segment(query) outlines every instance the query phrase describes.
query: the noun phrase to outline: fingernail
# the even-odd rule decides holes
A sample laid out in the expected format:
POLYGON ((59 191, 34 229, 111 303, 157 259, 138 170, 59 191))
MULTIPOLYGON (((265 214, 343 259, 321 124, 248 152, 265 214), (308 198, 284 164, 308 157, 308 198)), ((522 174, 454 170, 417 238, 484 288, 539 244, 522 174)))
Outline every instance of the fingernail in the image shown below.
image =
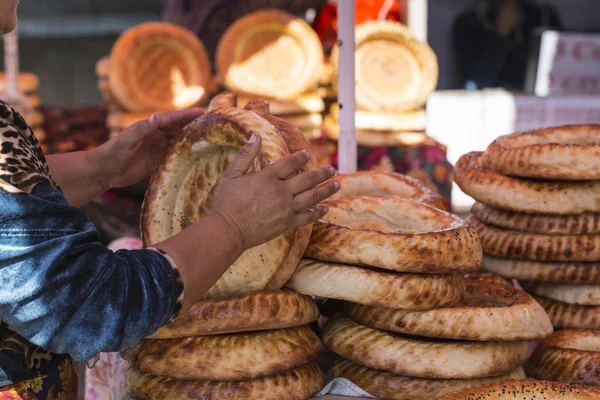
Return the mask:
POLYGON ((157 119, 157 114, 155 113, 147 120, 152 124, 154 124, 157 119))
POLYGON ((318 207, 323 213, 327 213, 329 210, 328 206, 324 205, 318 205, 318 207))
POLYGON ((258 138, 259 137, 255 134, 252 134, 248 141, 248 143, 252 144, 257 142, 258 138))
POLYGON ((335 174, 335 169, 331 166, 329 166, 328 169, 330 176, 334 176, 335 174))
POLYGON ((311 157, 311 156, 310 152, 309 152, 305 150, 301 151, 305 154, 308 159, 312 158, 311 157))
POLYGON ((333 184, 336 190, 339 190, 341 187, 340 183, 338 181, 334 181, 334 184, 333 184))

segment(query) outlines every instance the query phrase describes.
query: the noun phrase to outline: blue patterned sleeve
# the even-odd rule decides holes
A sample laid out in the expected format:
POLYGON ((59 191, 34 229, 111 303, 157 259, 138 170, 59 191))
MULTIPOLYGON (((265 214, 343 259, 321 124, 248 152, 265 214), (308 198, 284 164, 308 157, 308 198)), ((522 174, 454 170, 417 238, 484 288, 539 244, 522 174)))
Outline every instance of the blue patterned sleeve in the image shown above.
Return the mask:
POLYGON ((150 249, 113 252, 102 245, 96 229, 80 209, 71 206, 49 175, 44 157, 26 125, 19 126, 18 113, 13 117, 2 113, 2 102, 0 105, 0 319, 29 342, 53 353, 68 354, 77 361, 89 360, 98 353, 120 351, 135 344, 141 339, 153 333, 175 316, 181 306, 183 287, 176 268, 168 255, 150 249), (8 118, 12 124, 4 124, 2 118, 8 118))

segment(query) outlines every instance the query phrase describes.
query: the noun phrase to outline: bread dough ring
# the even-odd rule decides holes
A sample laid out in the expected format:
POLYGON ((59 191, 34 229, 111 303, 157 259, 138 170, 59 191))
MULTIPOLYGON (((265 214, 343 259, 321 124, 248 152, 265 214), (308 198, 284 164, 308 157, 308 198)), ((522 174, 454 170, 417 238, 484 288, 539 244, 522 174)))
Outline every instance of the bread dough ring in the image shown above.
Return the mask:
POLYGON ((281 10, 268 9, 254 12, 238 19, 227 30, 220 39, 216 54, 216 65, 221 80, 229 89, 282 100, 291 100, 299 95, 316 89, 324 68, 324 53, 321 41, 310 25, 303 20, 281 10))
POLYGON ((600 125, 570 125, 541 129, 502 136, 493 141, 488 147, 485 153, 484 162, 488 167, 506 175, 554 180, 600 180, 600 125))
POLYGON ((242 381, 196 381, 174 380, 164 377, 160 377, 144 374, 132 368, 128 369, 125 376, 125 384, 127 392, 138 400, 188 400, 192 398, 216 400, 280 400, 284 398, 288 400, 306 400, 318 392, 324 385, 324 379, 316 363, 309 363, 299 367, 274 376, 242 381))
MULTIPOLYGON (((377 112, 361 110, 356 110, 355 115, 355 129, 360 130, 385 131, 424 131, 426 126, 426 114, 424 109, 417 109, 401 112, 377 112)), ((339 104, 333 104, 330 109, 329 114, 334 122, 339 123, 339 104)))
POLYGON ((533 340, 545 338, 553 332, 552 324, 542 307, 528 294, 509 286, 493 284, 467 279, 465 297, 463 304, 454 307, 433 309, 429 311, 410 311, 368 306, 350 303, 345 303, 345 310, 348 316, 362 324, 383 330, 415 336, 478 341, 502 341, 533 340))
POLYGON ((421 203, 397 197, 389 197, 365 197, 328 201, 329 213, 314 225, 312 237, 305 256, 324 261, 369 266, 402 272, 427 273, 447 273, 476 271, 482 263, 482 252, 478 237, 471 227, 458 217, 421 203))
MULTIPOLYGON (((277 116, 284 116, 304 114, 322 113, 325 109, 325 104, 321 96, 316 92, 308 92, 288 101, 284 101, 273 99, 268 99, 270 108, 270 114, 277 116)), ((242 107, 246 105, 255 96, 243 94, 238 94, 238 104, 242 107)))
POLYGON ((406 274, 378 271, 348 265, 332 264, 303 258, 298 268, 286 286, 303 294, 325 298, 338 299, 376 306, 414 310, 428 310, 444 306, 450 306, 456 304, 461 300, 464 289, 464 278, 458 274, 438 275, 406 274))
MULTIPOLYGON (((435 54, 428 44, 414 38, 407 27, 397 22, 385 21, 368 21, 357 26, 355 31, 356 41, 355 53, 356 99, 357 108, 378 112, 385 111, 399 111, 412 110, 420 107, 426 103, 428 97, 436 89, 438 78, 438 61, 435 54)), ((333 50, 331 60, 334 67, 335 74, 332 80, 333 87, 337 92, 337 78, 339 51, 337 45, 333 50)))
POLYGON ((539 233, 549 235, 575 235, 596 234, 600 233, 600 214, 587 213, 572 215, 555 215, 533 214, 508 211, 495 208, 486 205, 482 203, 476 202, 473 206, 471 211, 478 219, 487 224, 506 229, 524 232, 539 233))
POLYGON ((600 331, 586 330, 564 330, 555 333, 540 343, 526 365, 527 371, 529 376, 539 379, 561 382, 600 386, 600 376, 597 370, 600 363, 600 331))
MULTIPOLYGON (((415 146, 422 143, 428 138, 424 131, 386 131, 364 130, 356 130, 356 143, 362 146, 378 147, 415 146)), ((329 138, 337 141, 339 138, 339 127, 338 123, 332 120, 330 115, 324 119, 323 126, 326 131, 329 138)))
POLYGON ((379 398, 393 400, 436 400, 445 395, 467 387, 473 387, 495 382, 499 382, 514 379, 526 379, 525 373, 521 367, 510 373, 496 377, 488 378, 460 379, 427 379, 402 376, 376 370, 356 364, 348 360, 337 360, 333 363, 332 372, 333 378, 345 378, 370 394, 379 398))
POLYGON ((211 79, 211 65, 205 47, 194 33, 177 25, 161 22, 147 22, 126 30, 115 43, 110 54, 109 73, 108 77, 112 93, 129 112, 154 112, 188 108, 199 103, 207 95, 211 79))
POLYGON ((405 376, 446 379, 468 379, 502 375, 513 371, 524 364, 528 356, 528 345, 527 341, 503 342, 443 342, 410 339, 358 324, 343 316, 338 316, 328 321, 322 332, 323 341, 327 348, 341 356, 364 366, 405 376))
MULTIPOLYGON (((211 210, 214 188, 239 150, 254 132, 262 136, 262 149, 251 170, 259 170, 290 153, 290 146, 306 139, 295 129, 281 130, 253 111, 235 108, 235 95, 225 94, 215 97, 209 106, 211 112, 187 125, 167 152, 154 173, 144 201, 141 222, 143 240, 146 246, 165 240, 201 218, 211 210), (283 136, 297 132, 298 140, 283 136)), ((263 289, 279 289, 292 274, 304 250, 307 235, 292 230, 264 244, 248 250, 242 255, 207 293, 204 298, 228 298, 263 289), (297 243, 300 236, 302 243, 297 243)))
POLYGON ((484 255, 484 268, 506 278, 515 279, 523 281, 555 282, 570 283, 600 283, 600 263, 556 263, 514 260, 484 255))
POLYGON ((333 200, 347 199, 365 196, 397 196, 417 201, 445 211, 449 211, 447 202, 440 194, 427 186, 417 179, 397 173, 391 172, 367 171, 358 171, 358 172, 339 175, 333 178, 339 182, 341 186, 340 190, 328 199, 333 200))
POLYGON ((274 375, 302 365, 314 360, 323 349, 322 344, 311 328, 306 326, 250 333, 240 333, 231 335, 199 336, 179 339, 157 340, 144 340, 138 350, 132 357, 132 364, 142 372, 154 375, 187 380, 242 380, 274 375))
POLYGON ((311 298, 289 290, 280 290, 274 291, 264 290, 228 300, 208 300, 202 301, 193 306, 185 315, 180 315, 170 323, 160 329, 149 338, 154 339, 169 339, 187 337, 278 329, 305 325, 317 320, 319 316, 319 309, 311 298))
POLYGON ((524 260, 569 262, 574 261, 595 261, 600 260, 600 234, 592 235, 551 235, 533 234, 497 228, 484 224, 471 214, 466 220, 477 230, 484 252, 492 256, 524 260))
POLYGON ((566 303, 550 299, 540 296, 533 296, 536 300, 545 310, 552 322, 555 329, 597 329, 600 325, 600 307, 596 306, 586 306, 566 303))
POLYGON ((593 400, 599 398, 600 394, 600 388, 581 385, 567 384, 563 384, 555 382, 530 380, 513 380, 502 382, 489 384, 474 388, 467 388, 445 396, 439 400, 476 400, 474 399, 515 400, 593 400))
POLYGON ((540 297, 541 296, 562 302, 587 306, 600 306, 600 285, 596 284, 576 284, 554 283, 533 283, 526 288, 540 297))
POLYGON ((456 164, 454 170, 454 180, 464 192, 478 201, 493 207, 519 212, 563 215, 589 212, 600 213, 600 181, 571 182, 557 181, 543 182, 510 177, 496 172, 483 166, 481 160, 483 153, 479 152, 471 152, 462 156, 456 164))

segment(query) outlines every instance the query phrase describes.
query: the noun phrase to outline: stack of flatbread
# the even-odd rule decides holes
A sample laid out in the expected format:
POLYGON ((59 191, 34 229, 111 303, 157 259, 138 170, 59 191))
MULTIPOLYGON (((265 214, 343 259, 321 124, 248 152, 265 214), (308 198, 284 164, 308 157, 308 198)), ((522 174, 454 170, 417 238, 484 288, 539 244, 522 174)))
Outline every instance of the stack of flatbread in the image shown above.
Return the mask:
POLYGON ((303 20, 283 11, 267 9, 249 14, 237 20, 225 33, 219 43, 216 56, 216 65, 220 82, 225 88, 238 92, 240 106, 244 106, 249 99, 258 97, 268 99, 270 103, 271 114, 281 117, 298 128, 310 139, 320 136, 325 104, 317 86, 325 72, 323 47, 312 27, 303 20))
POLYGON ((199 106, 209 93, 212 80, 210 62, 204 46, 194 33, 178 26, 166 23, 150 22, 133 27, 123 33, 113 46, 110 56, 103 57, 96 63, 96 73, 98 77, 98 88, 107 103, 109 111, 107 122, 112 137, 136 122, 149 118, 153 113, 177 110, 199 106))
MULTIPOLYGON (((420 41, 413 36, 407 27, 399 23, 390 21, 368 21, 356 27, 355 69, 356 83, 356 114, 355 118, 357 143, 367 146, 384 146, 409 145, 422 142, 425 137, 425 112, 423 108, 428 97, 437 85, 438 73, 438 65, 436 56, 428 44, 420 41)), ((324 127, 330 137, 336 140, 339 136, 339 107, 334 106, 325 120, 324 127)), ((345 66, 339 63, 339 49, 335 46, 331 59, 333 72, 332 81, 333 90, 337 93, 337 72, 345 66)))

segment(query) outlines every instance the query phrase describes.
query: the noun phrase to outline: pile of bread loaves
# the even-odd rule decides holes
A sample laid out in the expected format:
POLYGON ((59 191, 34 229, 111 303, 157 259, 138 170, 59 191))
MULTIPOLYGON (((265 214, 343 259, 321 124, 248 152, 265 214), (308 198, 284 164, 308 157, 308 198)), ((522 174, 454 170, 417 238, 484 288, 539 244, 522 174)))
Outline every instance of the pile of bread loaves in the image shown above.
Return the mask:
MULTIPOLYGON (((369 21, 356 26, 355 74, 356 78, 356 139, 359 144, 369 146, 391 146, 418 143, 424 139, 426 122, 424 106, 429 96, 436 88, 438 77, 438 62, 435 54, 428 44, 415 38, 408 28, 401 23, 389 21, 369 21)), ((324 121, 324 127, 328 135, 336 140, 339 136, 340 106, 334 103, 324 121)), ((336 45, 332 51, 331 62, 333 75, 332 84, 334 92, 338 92, 337 83, 338 70, 343 67, 339 61, 339 51, 336 45)))
POLYGON ((471 222, 479 234, 485 254, 484 265, 487 270, 516 281, 534 296, 545 309, 556 329, 563 329, 545 340, 537 347, 526 367, 528 375, 540 379, 600 386, 600 375, 597 370, 600 360, 600 314, 600 160, 600 126, 572 125, 519 133, 498 138, 482 153, 470 153, 461 158, 455 168, 455 179, 463 191, 477 200, 472 210, 471 222))

